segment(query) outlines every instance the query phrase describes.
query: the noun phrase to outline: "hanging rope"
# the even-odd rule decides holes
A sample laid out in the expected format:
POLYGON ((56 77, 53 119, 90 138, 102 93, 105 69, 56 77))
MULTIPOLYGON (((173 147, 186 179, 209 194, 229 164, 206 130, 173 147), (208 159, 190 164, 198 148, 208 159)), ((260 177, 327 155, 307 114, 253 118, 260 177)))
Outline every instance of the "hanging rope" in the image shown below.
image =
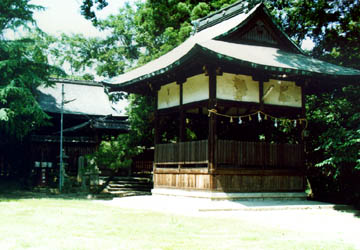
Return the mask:
POLYGON ((266 112, 260 111, 261 110, 245 115, 241 115, 237 116, 229 115, 218 113, 216 109, 212 109, 208 110, 209 114, 208 113, 209 118, 211 114, 229 118, 231 124, 234 120, 235 119, 239 119, 238 124, 243 124, 246 118, 250 121, 252 121, 252 116, 257 116, 258 122, 261 122, 263 118, 266 120, 270 119, 274 120, 274 126, 278 128, 278 121, 293 123, 295 128, 299 122, 300 125, 305 122, 305 125, 301 133, 302 139, 304 138, 304 133, 308 126, 308 122, 306 118, 299 118, 293 119, 277 117, 264 113, 266 112))

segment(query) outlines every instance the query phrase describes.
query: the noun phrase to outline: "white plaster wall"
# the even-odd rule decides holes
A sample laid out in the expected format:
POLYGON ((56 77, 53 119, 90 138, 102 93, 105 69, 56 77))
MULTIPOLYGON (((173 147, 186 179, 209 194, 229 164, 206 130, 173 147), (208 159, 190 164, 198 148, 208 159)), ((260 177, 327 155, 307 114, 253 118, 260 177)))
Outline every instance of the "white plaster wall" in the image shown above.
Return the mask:
POLYGON ((285 106, 296 107, 302 107, 302 102, 301 87, 295 85, 295 82, 287 81, 282 81, 270 79, 270 81, 264 83, 263 94, 264 92, 264 104, 269 104, 285 106))
POLYGON ((187 78, 186 82, 184 83, 183 84, 183 104, 185 104, 203 100, 205 100, 209 99, 209 77, 204 74, 200 74, 202 75, 198 75, 191 77, 187 78))
POLYGON ((250 102, 255 102, 259 103, 259 82, 253 81, 251 76, 230 74, 228 73, 223 73, 223 75, 217 77, 217 89, 216 94, 218 99, 231 100, 235 101, 250 102))
POLYGON ((171 108, 169 107, 179 106, 180 104, 180 87, 176 82, 172 82, 172 83, 161 86, 160 90, 158 92, 158 109, 171 108))

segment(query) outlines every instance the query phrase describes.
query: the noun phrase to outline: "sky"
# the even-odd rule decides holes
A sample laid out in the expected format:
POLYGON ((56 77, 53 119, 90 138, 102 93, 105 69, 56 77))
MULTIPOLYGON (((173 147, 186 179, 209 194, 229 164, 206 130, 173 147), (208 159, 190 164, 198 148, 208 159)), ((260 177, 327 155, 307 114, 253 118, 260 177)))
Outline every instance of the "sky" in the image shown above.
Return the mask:
MULTIPOLYGON (((104 33, 96 29, 91 22, 85 19, 80 13, 80 7, 83 0, 31 0, 31 4, 39 5, 45 7, 45 10, 35 12, 33 17, 41 30, 48 34, 57 36, 62 33, 71 34, 82 34, 87 37, 102 36, 104 35, 104 33)), ((109 5, 102 10, 97 12, 97 17, 101 19, 105 18, 111 14, 116 14, 118 10, 125 2, 125 0, 108 0, 109 5)), ((123 100, 111 106, 119 111, 121 115, 125 115, 125 108, 128 104, 127 100, 123 100)), ((95 80, 102 81, 103 77, 96 77, 95 80)), ((66 66, 63 67, 66 71, 66 66)))
MULTIPOLYGON (((34 18, 37 22, 38 26, 45 32, 52 35, 58 35, 62 33, 71 34, 82 34, 87 37, 102 36, 105 34, 92 26, 91 22, 85 19, 80 13, 80 7, 83 0, 32 0, 30 3, 42 6, 46 8, 44 11, 37 12, 34 14, 34 18)), ((103 19, 112 14, 116 14, 121 6, 122 7, 126 0, 108 0, 108 6, 96 13, 98 18, 103 19)), ((302 44, 302 48, 308 50, 312 49, 314 45, 310 39, 306 39, 302 44)))
MULTIPOLYGON (((37 22, 38 26, 45 32, 52 35, 58 35, 62 33, 71 34, 71 33, 78 34, 80 33, 88 37, 102 36, 102 33, 92 26, 91 22, 85 19, 80 13, 80 7, 82 3, 82 0, 33 0, 29 3, 42 6, 46 8, 45 10, 34 13, 33 17, 37 22)), ((125 2, 125 0, 108 0, 109 5, 102 10, 97 12, 97 16, 101 19, 105 18, 111 14, 116 14, 118 10, 125 2)))

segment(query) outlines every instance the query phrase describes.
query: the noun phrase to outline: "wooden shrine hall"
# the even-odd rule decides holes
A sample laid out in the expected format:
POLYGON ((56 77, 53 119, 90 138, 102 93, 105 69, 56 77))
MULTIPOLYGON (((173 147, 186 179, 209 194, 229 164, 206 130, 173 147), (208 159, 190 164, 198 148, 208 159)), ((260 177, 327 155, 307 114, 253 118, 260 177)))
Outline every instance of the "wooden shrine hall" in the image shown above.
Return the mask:
POLYGON ((53 83, 52 87, 39 86, 36 91, 37 95, 37 99, 41 108, 50 116, 50 122, 49 126, 44 126, 33 132, 31 139, 30 152, 32 165, 37 172, 46 172, 47 176, 53 175, 57 176, 60 150, 60 138, 61 104, 64 99, 63 118, 63 148, 66 160, 66 173, 71 176, 76 176, 78 171, 79 157, 94 153, 97 149, 101 141, 103 136, 116 136, 122 133, 128 133, 128 127, 127 116, 123 115, 112 107, 112 104, 104 90, 103 85, 98 82, 63 79, 50 79, 53 83))
POLYGON ((246 3, 241 1, 199 20, 194 23, 194 34, 183 43, 171 51, 150 63, 119 76, 111 83, 106 84, 110 91, 122 91, 144 95, 153 95, 157 100, 155 139, 154 182, 153 194, 205 197, 214 199, 233 198, 304 198, 306 182, 304 173, 305 168, 304 139, 307 122, 305 115, 305 95, 332 88, 336 84, 347 84, 360 82, 360 71, 335 65, 309 57, 294 43, 274 21, 264 5, 259 4, 249 10, 246 3))

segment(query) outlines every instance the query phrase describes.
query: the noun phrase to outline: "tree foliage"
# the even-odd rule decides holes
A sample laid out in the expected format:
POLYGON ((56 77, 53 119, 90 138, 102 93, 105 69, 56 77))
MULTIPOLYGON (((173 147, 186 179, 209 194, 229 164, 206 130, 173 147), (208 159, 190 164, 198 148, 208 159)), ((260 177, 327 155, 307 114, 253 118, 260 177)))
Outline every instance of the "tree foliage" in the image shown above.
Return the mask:
MULTIPOLYGON (((345 83, 340 81, 338 87, 307 98, 307 115, 310 125, 309 129, 310 133, 307 146, 308 156, 308 172, 315 196, 329 200, 355 203, 359 201, 360 193, 360 185, 357 180, 360 176, 360 118, 358 110, 360 110, 359 102, 360 88, 359 84, 343 87, 345 83)), ((360 20, 359 16, 360 6, 359 1, 348 1, 336 0, 326 1, 319 0, 315 1, 277 1, 273 6, 268 1, 268 6, 272 9, 272 13, 281 20, 286 32, 299 44, 306 36, 314 40, 315 46, 311 54, 315 57, 341 65, 360 69, 360 53, 359 49, 360 41, 360 20)))
POLYGON ((30 0, 2 0, 0 6, 0 32, 2 33, 7 30, 14 30, 19 27, 28 27, 28 24, 33 24, 34 22, 33 16, 33 11, 42 9, 42 7, 40 6, 29 4, 30 0))
POLYGON ((324 59, 346 66, 359 68, 360 54, 359 46, 360 42, 360 1, 335 0, 325 1, 326 0, 304 1, 289 0, 291 1, 266 1, 267 6, 271 9, 274 16, 278 18, 287 33, 291 37, 299 44, 307 37, 311 38, 315 44, 312 54, 316 57, 324 59))
POLYGON ((223 7, 236 1, 237 0, 220 0, 209 3, 194 1, 180 1, 176 0, 170 1, 138 1, 131 4, 125 4, 118 14, 110 16, 104 20, 97 20, 94 26, 108 34, 105 39, 87 38, 77 35, 62 35, 61 38, 55 41, 53 46, 55 49, 48 52, 55 58, 61 58, 60 64, 68 63, 72 65, 73 70, 72 74, 83 74, 85 69, 94 66, 97 75, 107 77, 113 77, 150 61, 164 54, 180 44, 189 37, 192 31, 191 21, 204 16, 217 9, 223 7))
POLYGON ((97 18, 94 9, 95 8, 98 10, 100 10, 107 6, 108 5, 107 0, 83 0, 83 2, 80 8, 81 12, 81 13, 86 19, 92 21, 95 25, 97 21, 97 18))
POLYGON ((103 140, 100 145, 98 150, 94 154, 90 156, 90 159, 95 161, 96 165, 111 168, 109 169, 115 170, 121 168, 130 168, 132 161, 132 157, 136 155, 140 150, 138 147, 131 145, 131 140, 129 134, 123 134, 116 137, 109 138, 109 140, 103 140))
POLYGON ((10 29, 14 30, 20 27, 26 27, 29 23, 33 23, 32 14, 33 10, 41 8, 40 7, 28 4, 28 0, 18 0, 16 1, 2 1, 0 15, 0 73, 1 77, 0 86, 0 134, 3 142, 10 138, 14 138, 21 139, 31 131, 37 127, 42 125, 46 122, 47 116, 41 109, 38 104, 35 97, 35 91, 36 87, 42 84, 49 85, 48 77, 54 72, 59 72, 61 71, 49 65, 46 57, 42 52, 42 50, 32 39, 24 38, 16 40, 7 40, 3 34, 10 29))
POLYGON ((310 136, 308 139, 308 145, 309 177, 315 196, 332 201, 337 201, 348 202, 359 205, 360 195, 360 185, 358 181, 360 177, 360 115, 358 111, 360 107, 358 99, 360 95, 360 86, 350 86, 335 89, 331 92, 315 96, 315 95, 307 97, 307 114, 310 126, 310 136))

